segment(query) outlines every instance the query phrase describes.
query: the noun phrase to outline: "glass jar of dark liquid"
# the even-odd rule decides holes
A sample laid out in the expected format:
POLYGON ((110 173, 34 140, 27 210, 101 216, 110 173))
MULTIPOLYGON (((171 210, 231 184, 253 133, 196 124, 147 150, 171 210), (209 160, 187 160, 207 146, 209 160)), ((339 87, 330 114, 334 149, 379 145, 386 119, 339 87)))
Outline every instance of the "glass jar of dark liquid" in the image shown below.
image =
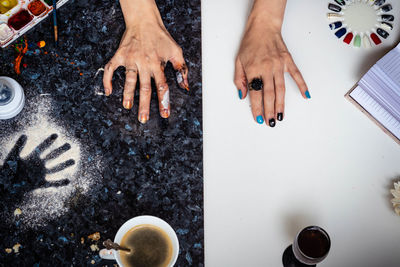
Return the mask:
POLYGON ((324 260, 328 254, 330 249, 331 243, 329 236, 325 230, 320 227, 316 226, 309 226, 300 231, 296 237, 293 244, 293 253, 296 259, 300 262, 307 265, 314 265, 324 260))

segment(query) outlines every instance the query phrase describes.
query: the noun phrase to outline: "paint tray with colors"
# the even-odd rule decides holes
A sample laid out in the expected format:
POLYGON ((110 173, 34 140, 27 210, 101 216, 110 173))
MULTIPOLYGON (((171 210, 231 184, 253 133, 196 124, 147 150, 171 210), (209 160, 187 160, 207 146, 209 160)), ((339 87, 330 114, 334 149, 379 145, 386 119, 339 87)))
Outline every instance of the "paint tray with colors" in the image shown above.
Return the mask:
MULTIPOLYGON (((50 14, 53 9, 52 0, 0 0, 0 45, 3 49, 6 47, 18 38, 36 25, 50 14)), ((57 3, 57 8, 59 8, 69 0, 59 0, 57 3)))

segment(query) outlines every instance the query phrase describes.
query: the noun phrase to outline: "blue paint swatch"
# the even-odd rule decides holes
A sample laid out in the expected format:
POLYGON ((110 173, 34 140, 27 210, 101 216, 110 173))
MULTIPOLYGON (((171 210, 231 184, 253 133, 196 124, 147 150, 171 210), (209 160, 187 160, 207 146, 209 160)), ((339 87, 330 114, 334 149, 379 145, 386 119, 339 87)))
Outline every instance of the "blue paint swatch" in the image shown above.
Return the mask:
POLYGON ((338 21, 330 24, 329 25, 330 29, 332 30, 340 28, 343 24, 341 23, 343 22, 338 21))
POLYGON ((341 38, 342 36, 346 34, 347 31, 346 28, 343 28, 339 29, 339 30, 335 32, 335 35, 338 37, 336 38, 341 38))

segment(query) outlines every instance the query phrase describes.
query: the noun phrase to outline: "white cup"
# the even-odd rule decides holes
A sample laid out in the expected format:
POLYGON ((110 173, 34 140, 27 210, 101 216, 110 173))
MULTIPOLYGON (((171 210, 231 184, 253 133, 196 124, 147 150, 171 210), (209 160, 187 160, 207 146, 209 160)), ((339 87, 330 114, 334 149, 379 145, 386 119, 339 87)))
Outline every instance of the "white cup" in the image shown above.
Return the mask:
POLYGON ((8 77, 0 76, 0 120, 10 119, 18 115, 22 110, 25 104, 25 97, 23 89, 18 82, 13 79, 8 77))
MULTIPOLYGON (((129 220, 122 225, 119 229, 114 239, 114 242, 120 244, 124 235, 131 229, 139 225, 147 224, 155 226, 160 228, 167 234, 170 239, 172 243, 172 247, 173 251, 171 259, 167 267, 173 267, 178 257, 179 251, 179 242, 176 234, 172 227, 168 223, 161 219, 153 216, 144 215, 144 216, 135 217, 129 220)), ((119 251, 103 249, 99 251, 99 256, 104 259, 115 260, 120 267, 126 267, 122 263, 119 251)))

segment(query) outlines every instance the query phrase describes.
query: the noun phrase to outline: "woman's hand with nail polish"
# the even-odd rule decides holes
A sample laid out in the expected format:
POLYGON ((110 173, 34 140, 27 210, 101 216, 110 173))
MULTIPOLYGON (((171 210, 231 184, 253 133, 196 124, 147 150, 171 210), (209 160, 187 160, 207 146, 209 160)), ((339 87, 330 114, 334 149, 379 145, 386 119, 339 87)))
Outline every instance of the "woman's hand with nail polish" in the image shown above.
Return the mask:
POLYGON ((310 98, 307 86, 301 74, 293 60, 281 36, 281 29, 286 2, 285 0, 255 0, 251 13, 248 19, 245 31, 235 63, 235 76, 234 81, 236 86, 239 91, 239 98, 244 99, 249 92, 253 116, 254 120, 261 124, 265 121, 269 126, 274 127, 277 120, 281 121, 284 116, 285 88, 284 73, 289 72, 295 81, 300 91, 304 98, 310 98))
POLYGON ((183 55, 182 50, 167 31, 163 23, 157 7, 153 0, 146 1, 138 0, 120 0, 121 6, 124 16, 126 28, 118 49, 113 57, 106 65, 103 78, 104 89, 107 96, 112 93, 112 79, 114 71, 120 66, 124 66, 126 75, 123 97, 123 104, 124 108, 129 109, 133 108, 134 95, 137 82, 139 77, 140 82, 138 120, 142 123, 147 122, 149 118, 151 94, 151 79, 153 78, 155 81, 159 103, 159 109, 160 115, 164 118, 168 118, 170 113, 169 88, 164 73, 165 64, 169 61, 178 72, 177 76, 179 85, 188 90, 188 72, 183 55))

